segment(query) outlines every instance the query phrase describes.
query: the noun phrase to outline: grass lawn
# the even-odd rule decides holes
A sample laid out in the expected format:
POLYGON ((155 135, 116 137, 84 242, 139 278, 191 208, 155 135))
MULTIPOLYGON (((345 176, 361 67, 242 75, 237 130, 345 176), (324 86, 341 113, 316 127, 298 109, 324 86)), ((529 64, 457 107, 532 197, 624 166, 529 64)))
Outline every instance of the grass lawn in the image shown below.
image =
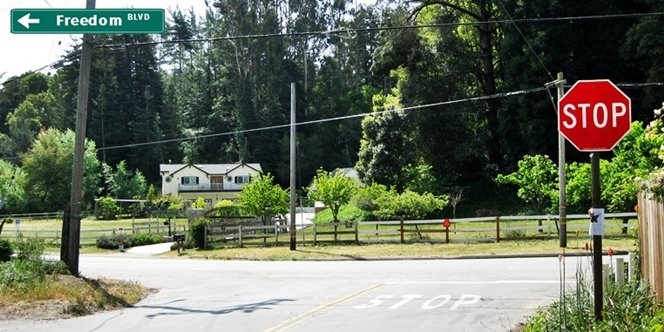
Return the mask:
MULTIPOLYGON (((532 254, 558 254, 563 252, 559 247, 559 241, 555 240, 504 241, 499 243, 471 243, 429 244, 424 243, 404 244, 373 244, 351 245, 306 245, 298 244, 296 251, 290 251, 288 245, 263 247, 225 247, 208 250, 189 249, 179 257, 183 257, 232 260, 355 260, 382 259, 439 258, 451 258, 478 255, 488 256, 499 255, 532 254)), ((634 250, 634 239, 626 238, 609 238, 603 240, 603 249, 624 250, 634 250)), ((592 243, 588 237, 582 238, 568 238, 568 247, 564 252, 569 254, 585 253, 585 242, 592 243)), ((178 253, 173 251, 163 255, 173 257, 178 257, 178 253)))

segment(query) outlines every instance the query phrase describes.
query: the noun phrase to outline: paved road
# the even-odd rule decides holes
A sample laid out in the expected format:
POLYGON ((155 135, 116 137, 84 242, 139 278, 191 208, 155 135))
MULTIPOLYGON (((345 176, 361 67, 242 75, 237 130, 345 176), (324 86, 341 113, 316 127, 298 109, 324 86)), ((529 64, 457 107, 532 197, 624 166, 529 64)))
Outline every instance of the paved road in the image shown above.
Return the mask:
MULTIPOLYGON (((314 262, 269 262, 186 260, 114 256, 81 256, 81 273, 90 277, 102 276, 136 281, 161 290, 132 308, 71 319, 39 322, 21 321, 0 322, 0 331, 296 331, 506 331, 539 306, 559 296, 559 261, 555 258, 451 260, 314 262)), ((587 264, 588 258, 566 258, 566 281, 573 282, 577 261, 587 264)))

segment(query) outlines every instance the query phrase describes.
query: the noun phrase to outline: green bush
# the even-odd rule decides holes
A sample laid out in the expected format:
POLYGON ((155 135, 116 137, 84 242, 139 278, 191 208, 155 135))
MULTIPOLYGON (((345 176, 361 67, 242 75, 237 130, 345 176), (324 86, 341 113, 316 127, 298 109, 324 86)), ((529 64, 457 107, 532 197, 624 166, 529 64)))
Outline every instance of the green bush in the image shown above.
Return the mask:
POLYGON ((197 218, 190 223, 189 232, 188 236, 194 243, 195 247, 203 249, 205 248, 205 229, 210 222, 209 220, 202 218, 197 218))
POLYGON ((10 260, 12 255, 14 252, 11 244, 8 240, 4 239, 0 239, 0 262, 5 262, 10 260))
MULTIPOLYGON (((17 258, 6 263, 0 264, 0 289, 6 287, 21 291, 32 289, 37 284, 44 281, 46 274, 60 274, 67 273, 67 267, 64 262, 58 261, 51 261, 42 259, 44 248, 43 242, 37 239, 19 236, 15 244, 17 251, 17 258)), ((5 240, 0 240, 1 244, 5 240)))
POLYGON ((19 236, 14 244, 15 251, 16 251, 18 260, 22 260, 41 261, 44 250, 44 244, 43 240, 38 239, 34 238, 27 238, 21 235, 19 236))
POLYGON ((96 240, 96 247, 103 249, 118 249, 121 242, 124 246, 124 248, 132 247, 132 239, 130 236, 123 234, 116 234, 114 235, 103 235, 96 240))
POLYGON ((447 205, 449 199, 445 196, 436 196, 430 193, 424 194, 420 194, 407 190, 401 194, 397 194, 393 191, 389 191, 384 195, 377 199, 379 209, 374 212, 377 217, 384 220, 403 218, 410 220, 417 220, 434 217, 447 205))
POLYGON ((590 283, 578 281, 580 286, 579 292, 570 292, 564 295, 561 301, 556 301, 551 305, 538 311, 527 323, 524 332, 546 331, 658 331, 649 328, 663 323, 662 318, 657 316, 657 306, 650 291, 639 280, 620 286, 610 282, 604 293, 605 303, 603 313, 604 320, 600 322, 594 322, 593 299, 590 283))
POLYGON ((242 216, 242 207, 229 200, 221 200, 215 204, 214 208, 216 216, 221 217, 233 217, 242 216))
POLYGON ((98 218, 106 220, 113 220, 117 218, 117 214, 121 213, 121 208, 117 204, 115 200, 111 197, 104 197, 99 199, 98 203, 99 207, 99 213, 98 218))
POLYGON ((389 191, 386 186, 381 184, 373 183, 371 185, 359 188, 355 193, 354 197, 351 199, 351 203, 361 209, 368 212, 372 213, 379 208, 377 201, 382 196, 387 195, 389 191))
POLYGON ((136 234, 132 236, 131 237, 131 245, 134 246, 150 245, 154 244, 163 243, 163 236, 158 234, 154 234, 145 233, 141 234, 136 234))

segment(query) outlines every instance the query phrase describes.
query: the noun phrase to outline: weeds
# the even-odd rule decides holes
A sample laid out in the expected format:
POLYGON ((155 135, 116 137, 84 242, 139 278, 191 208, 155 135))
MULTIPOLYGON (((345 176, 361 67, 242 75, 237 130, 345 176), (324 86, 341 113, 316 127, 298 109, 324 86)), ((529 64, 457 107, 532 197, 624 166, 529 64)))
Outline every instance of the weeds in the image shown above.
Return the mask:
POLYGON ((605 332, 640 331, 663 331, 664 321, 661 304, 656 303, 649 289, 638 279, 623 285, 619 285, 610 279, 604 290, 604 306, 602 314, 604 320, 596 322, 594 316, 594 301, 592 280, 588 280, 582 266, 582 258, 578 258, 575 289, 571 292, 566 292, 564 281, 564 259, 561 258, 561 283, 560 298, 548 307, 540 309, 527 323, 524 332, 555 331, 600 331, 605 332))

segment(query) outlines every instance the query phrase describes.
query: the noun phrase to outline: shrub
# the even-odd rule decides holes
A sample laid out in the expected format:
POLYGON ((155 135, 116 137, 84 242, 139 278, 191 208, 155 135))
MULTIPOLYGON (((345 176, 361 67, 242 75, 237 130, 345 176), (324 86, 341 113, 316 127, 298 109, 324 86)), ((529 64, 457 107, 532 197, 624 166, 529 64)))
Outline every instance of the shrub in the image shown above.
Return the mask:
POLYGON ((579 291, 565 294, 561 301, 557 301, 549 306, 539 310, 534 316, 530 318, 525 327, 524 331, 528 332, 533 331, 657 331, 647 329, 648 325, 655 326, 662 323, 661 318, 656 316, 657 306, 648 288, 638 281, 619 286, 610 281, 604 293, 605 303, 603 314, 605 320, 598 322, 593 321, 593 300, 591 286, 586 282, 578 280, 579 286, 579 291))
POLYGON ((205 199, 201 197, 197 197, 197 199, 196 200, 192 202, 191 207, 197 209, 204 209, 206 208, 206 204, 205 199))
POLYGON ((359 188, 356 192, 354 197, 352 198, 351 202, 359 208, 363 210, 368 212, 372 212, 378 209, 378 205, 377 201, 380 197, 388 194, 388 190, 386 186, 381 184, 373 183, 371 185, 359 188))
POLYGON ((99 211, 101 219, 109 220, 116 219, 117 214, 119 214, 121 210, 114 199, 111 197, 103 197, 98 201, 100 211, 99 211))
POLYGON ((130 236, 122 234, 116 234, 111 236, 107 235, 103 235, 96 240, 96 247, 103 249, 118 249, 121 242, 124 246, 124 248, 132 247, 132 239, 130 236))
POLYGON ((436 213, 440 212, 447 204, 448 200, 446 196, 436 196, 430 193, 421 194, 407 190, 403 194, 397 194, 391 190, 377 200, 379 208, 375 213, 378 218, 385 219, 398 218, 402 217, 408 219, 418 220, 427 217, 431 217, 436 213))
POLYGON ((136 234, 132 236, 131 237, 131 245, 134 246, 150 245, 154 244, 163 243, 163 236, 156 234, 142 233, 144 234, 136 234))
MULTIPOLYGON (((43 260, 44 245, 41 240, 19 236, 15 244, 17 251, 17 259, 8 262, 0 265, 0 289, 8 287, 14 290, 24 291, 32 289, 37 284, 44 281, 46 274, 58 274, 67 273, 67 267, 64 262, 56 261, 43 260)), ((6 241, 0 240, 1 243, 6 241)))
POLYGON ((233 217, 242 216, 242 210, 241 206, 229 200, 222 200, 217 202, 214 207, 216 216, 221 217, 233 217))
POLYGON ((22 260, 41 261, 42 256, 44 252, 44 245, 43 240, 38 239, 34 238, 26 238, 20 234, 14 245, 18 260, 22 260))
POLYGON ((11 244, 8 240, 4 239, 0 239, 0 262, 5 262, 10 260, 13 253, 13 249, 11 244))
POLYGON ((526 236, 526 235, 525 231, 516 229, 518 230, 510 230, 506 231, 504 237, 507 238, 512 239, 525 238, 526 236))
POLYGON ((205 245, 205 229, 210 221, 206 219, 202 218, 197 218, 190 223, 189 232, 189 237, 194 243, 195 247, 199 248, 204 249, 205 245))

